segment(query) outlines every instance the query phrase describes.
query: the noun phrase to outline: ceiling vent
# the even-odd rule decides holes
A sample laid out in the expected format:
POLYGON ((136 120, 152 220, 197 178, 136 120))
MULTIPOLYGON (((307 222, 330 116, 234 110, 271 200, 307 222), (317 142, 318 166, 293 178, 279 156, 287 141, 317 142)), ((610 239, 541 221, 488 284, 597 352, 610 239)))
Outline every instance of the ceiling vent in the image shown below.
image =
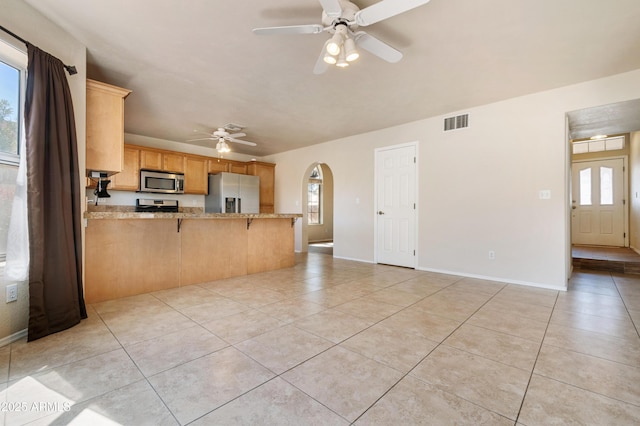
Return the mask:
POLYGON ((444 119, 444 131, 449 131, 463 128, 467 128, 469 125, 469 114, 457 115, 459 116, 449 117, 444 119))
POLYGON ((240 125, 232 123, 227 123, 229 124, 224 125, 224 129, 225 129, 230 132, 237 132, 241 131, 244 127, 240 125))

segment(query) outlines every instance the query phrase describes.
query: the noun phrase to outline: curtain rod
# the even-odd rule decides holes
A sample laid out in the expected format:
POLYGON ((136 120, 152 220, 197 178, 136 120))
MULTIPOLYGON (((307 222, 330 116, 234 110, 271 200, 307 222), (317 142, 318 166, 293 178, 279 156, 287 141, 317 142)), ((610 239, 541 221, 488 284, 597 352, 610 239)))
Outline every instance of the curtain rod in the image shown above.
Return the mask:
MULTIPOLYGON (((10 35, 16 39, 27 45, 31 44, 31 43, 21 37, 17 35, 11 31, 0 25, 0 30, 1 30, 10 35)), ((71 65, 67 65, 63 64, 64 67, 70 75, 74 75, 77 74, 77 70, 75 66, 71 65)))

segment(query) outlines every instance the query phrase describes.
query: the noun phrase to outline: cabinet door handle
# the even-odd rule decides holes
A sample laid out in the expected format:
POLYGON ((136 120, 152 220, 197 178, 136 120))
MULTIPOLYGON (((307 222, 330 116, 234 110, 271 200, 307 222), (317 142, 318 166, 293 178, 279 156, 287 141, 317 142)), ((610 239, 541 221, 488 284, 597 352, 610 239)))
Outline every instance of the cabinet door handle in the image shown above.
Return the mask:
POLYGON ((379 215, 383 215, 386 214, 382 211, 378 211, 377 214, 379 215))

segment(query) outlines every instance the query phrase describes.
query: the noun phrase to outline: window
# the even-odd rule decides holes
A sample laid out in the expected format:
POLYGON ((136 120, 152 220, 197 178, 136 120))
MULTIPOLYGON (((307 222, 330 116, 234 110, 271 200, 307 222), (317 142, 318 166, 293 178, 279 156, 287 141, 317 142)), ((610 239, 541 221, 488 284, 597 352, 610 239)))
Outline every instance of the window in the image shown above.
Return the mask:
MULTIPOLYGON (((599 169, 599 190, 600 196, 599 205, 614 205, 614 184, 613 180, 614 168, 601 166, 599 169)), ((593 204, 592 195, 592 188, 593 184, 592 179, 592 168, 587 168, 579 171, 580 177, 579 187, 580 197, 580 206, 588 206, 593 204)))
POLYGON ((624 149, 625 145, 625 136, 618 136, 609 138, 592 140, 576 141, 572 143, 572 150, 573 154, 580 154, 592 152, 596 152, 618 150, 624 149))
POLYGON ((613 205, 613 168, 607 167, 600 167, 600 198, 601 196, 600 205, 613 205))
POLYGON ((318 225, 322 224, 322 174, 320 166, 316 165, 313 169, 309 177, 308 184, 308 195, 307 210, 308 224, 313 225, 318 225))
POLYGON ((591 190, 591 167, 586 169, 580 170, 580 205, 592 205, 591 190))
POLYGON ((26 54, 0 39, 0 262, 4 261, 6 257, 8 227, 13 201, 19 161, 21 155, 19 142, 22 135, 22 111, 23 95, 26 77, 26 67, 27 59, 26 54))

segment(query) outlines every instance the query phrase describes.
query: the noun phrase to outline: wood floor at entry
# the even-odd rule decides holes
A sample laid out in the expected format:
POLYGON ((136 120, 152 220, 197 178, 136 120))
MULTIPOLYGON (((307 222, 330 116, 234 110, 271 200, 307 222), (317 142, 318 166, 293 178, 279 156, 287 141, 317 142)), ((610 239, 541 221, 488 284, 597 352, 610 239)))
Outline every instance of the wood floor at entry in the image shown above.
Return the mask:
POLYGON ((415 144, 411 144, 376 150, 376 219, 377 242, 376 257, 378 263, 415 268, 416 259, 415 246, 416 212, 416 148, 415 144))
POLYGON ((572 244, 613 246, 619 247, 628 246, 627 229, 625 210, 626 189, 625 180, 625 158, 612 158, 599 160, 572 162, 572 244))

